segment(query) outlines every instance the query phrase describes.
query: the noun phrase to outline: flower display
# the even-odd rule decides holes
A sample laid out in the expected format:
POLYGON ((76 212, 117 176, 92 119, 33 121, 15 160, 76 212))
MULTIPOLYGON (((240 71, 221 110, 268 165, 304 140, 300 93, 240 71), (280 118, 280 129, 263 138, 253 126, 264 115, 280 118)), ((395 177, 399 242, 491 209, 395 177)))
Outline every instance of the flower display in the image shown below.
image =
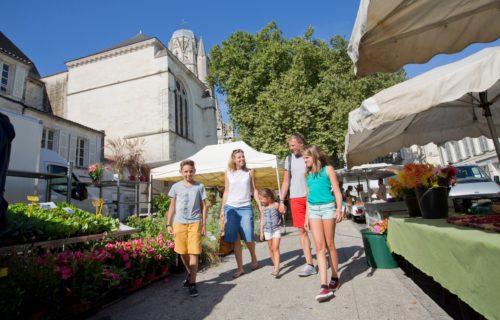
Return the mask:
POLYGON ((108 168, 100 164, 96 163, 88 166, 88 173, 93 182, 97 182, 101 179, 103 172, 104 174, 104 170, 108 171, 108 168))
POLYGON ((387 218, 377 222, 369 227, 370 231, 377 234, 383 234, 387 232, 388 224, 388 220, 387 218))
POLYGON ((404 169, 398 173, 397 177, 389 179, 388 183, 391 188, 391 194, 396 198, 403 198, 412 193, 412 190, 416 188, 429 188, 441 186, 447 187, 454 184, 456 180, 457 169, 450 165, 443 167, 430 164, 418 164, 410 163, 404 165, 404 169))

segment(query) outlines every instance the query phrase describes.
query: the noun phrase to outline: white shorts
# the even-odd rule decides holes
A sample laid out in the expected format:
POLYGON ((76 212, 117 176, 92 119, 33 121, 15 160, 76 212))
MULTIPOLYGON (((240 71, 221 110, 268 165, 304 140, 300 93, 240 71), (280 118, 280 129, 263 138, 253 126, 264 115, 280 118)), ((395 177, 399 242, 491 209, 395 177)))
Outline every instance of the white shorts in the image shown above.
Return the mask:
POLYGON ((281 238, 281 233, 280 229, 278 229, 273 232, 264 232, 264 238, 267 242, 267 240, 271 240, 273 238, 281 238))

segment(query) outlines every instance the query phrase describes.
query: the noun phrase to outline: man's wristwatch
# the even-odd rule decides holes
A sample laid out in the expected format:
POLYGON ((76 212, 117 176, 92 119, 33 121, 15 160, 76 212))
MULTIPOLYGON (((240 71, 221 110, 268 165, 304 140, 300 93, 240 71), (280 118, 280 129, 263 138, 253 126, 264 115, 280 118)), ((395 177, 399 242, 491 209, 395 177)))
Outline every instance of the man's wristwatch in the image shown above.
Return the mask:
POLYGON ((171 225, 170 224, 166 224, 166 228, 171 227, 171 225))

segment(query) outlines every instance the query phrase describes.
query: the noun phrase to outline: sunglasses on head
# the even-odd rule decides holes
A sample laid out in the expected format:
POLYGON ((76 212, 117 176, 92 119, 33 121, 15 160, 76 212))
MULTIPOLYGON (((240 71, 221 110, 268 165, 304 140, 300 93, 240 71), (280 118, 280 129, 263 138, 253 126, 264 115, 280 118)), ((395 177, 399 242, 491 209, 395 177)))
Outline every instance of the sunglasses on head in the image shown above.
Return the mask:
POLYGON ((232 155, 236 154, 237 153, 243 153, 243 150, 241 149, 236 149, 232 151, 232 155))

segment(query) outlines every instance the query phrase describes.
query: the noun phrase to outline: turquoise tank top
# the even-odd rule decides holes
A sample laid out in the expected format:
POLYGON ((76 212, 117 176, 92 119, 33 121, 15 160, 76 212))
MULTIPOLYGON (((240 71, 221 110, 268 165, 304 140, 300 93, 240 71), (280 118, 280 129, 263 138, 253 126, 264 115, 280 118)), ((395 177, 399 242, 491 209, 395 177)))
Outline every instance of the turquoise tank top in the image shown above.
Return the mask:
POLYGON ((316 205, 325 204, 333 202, 335 198, 332 194, 331 187, 331 183, 329 178, 326 172, 326 166, 318 173, 308 173, 306 178, 306 182, 308 187, 308 195, 307 199, 308 203, 316 205))

